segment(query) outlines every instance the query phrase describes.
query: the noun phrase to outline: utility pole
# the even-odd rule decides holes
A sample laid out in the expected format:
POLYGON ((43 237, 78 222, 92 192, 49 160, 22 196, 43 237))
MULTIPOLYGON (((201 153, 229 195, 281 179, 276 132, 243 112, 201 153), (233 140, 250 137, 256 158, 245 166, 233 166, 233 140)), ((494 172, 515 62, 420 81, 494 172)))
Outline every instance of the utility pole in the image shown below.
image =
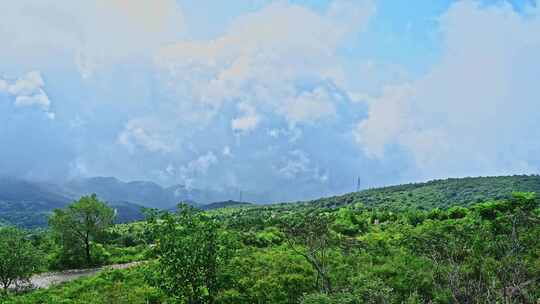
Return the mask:
POLYGON ((357 185, 356 192, 359 192, 361 188, 361 179, 359 176, 357 180, 357 185))

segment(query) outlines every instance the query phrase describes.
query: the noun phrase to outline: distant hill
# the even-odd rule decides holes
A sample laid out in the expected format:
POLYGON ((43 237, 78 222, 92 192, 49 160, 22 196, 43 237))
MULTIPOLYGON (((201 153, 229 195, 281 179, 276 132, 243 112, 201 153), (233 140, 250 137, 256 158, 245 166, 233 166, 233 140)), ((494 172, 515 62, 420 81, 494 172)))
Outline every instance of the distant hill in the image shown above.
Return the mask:
POLYGON ((211 210, 224 208, 233 207, 244 207, 255 206, 255 205, 251 203, 228 200, 229 201, 217 202, 216 202, 200 206, 201 209, 206 210, 211 210))
MULTIPOLYGON (((0 180, 0 224, 10 223, 24 227, 44 227, 47 223, 47 216, 56 208, 61 208, 83 195, 96 193, 100 199, 107 201, 117 212, 119 222, 125 222, 142 219, 141 206, 173 210, 178 202, 187 201, 204 209, 209 210, 229 207, 250 206, 249 203, 234 201, 223 201, 219 198, 232 194, 192 189, 187 189, 181 185, 165 188, 150 182, 123 182, 113 178, 96 178, 74 181, 64 185, 38 183, 5 178, 0 180)), ((517 175, 514 176, 455 178, 371 189, 352 193, 293 204, 281 204, 277 206, 288 206, 335 207, 359 203, 369 206, 391 207, 397 209, 417 208, 421 209, 446 208, 457 205, 466 206, 482 201, 506 198, 514 191, 540 192, 540 175, 517 175)))
POLYGON ((237 194, 232 190, 214 191, 189 188, 182 185, 175 185, 168 187, 163 187, 153 182, 141 181, 124 182, 112 177, 93 177, 76 179, 60 184, 29 181, 13 178, 0 178, 0 225, 7 223, 29 228, 46 226, 48 217, 54 209, 65 207, 71 202, 85 195, 96 193, 99 199, 108 202, 110 206, 117 209, 117 222, 126 222, 143 219, 141 207, 155 208, 169 210, 173 210, 179 202, 187 202, 197 206, 222 200, 237 194))
MULTIPOLYGON (((2 178, 0 181, 0 225, 4 225, 8 224, 28 228, 35 228, 47 226, 48 217, 54 209, 66 207, 71 202, 79 198, 80 196, 66 190, 58 185, 26 181, 12 178, 2 178)), ((116 210, 117 216, 116 221, 120 223, 144 219, 144 217, 141 211, 142 206, 128 202, 108 201, 109 205, 116 210)))
POLYGON ((139 181, 129 182, 124 182, 112 177, 95 177, 91 178, 77 179, 68 182, 63 185, 65 191, 70 193, 70 196, 75 197, 96 193, 100 199, 107 201, 118 201, 134 203, 147 207, 158 208, 167 208, 175 205, 179 197, 176 197, 174 192, 168 191, 156 183, 139 181))
POLYGON ((189 202, 195 205, 201 205, 223 200, 238 195, 232 190, 224 190, 220 191, 205 189, 188 188, 183 185, 175 185, 168 187, 163 187, 155 183, 146 181, 140 181, 124 182, 112 177, 92 177, 94 178, 75 179, 63 185, 64 191, 70 193, 70 196, 80 196, 95 193, 101 198, 107 201, 125 201, 138 204, 150 208, 169 209, 174 208, 179 202, 189 202))
POLYGON ((298 204, 322 207, 335 207, 350 204, 361 203, 367 206, 385 206, 398 209, 415 208, 423 209, 446 208, 453 206, 469 206, 477 202, 507 198, 515 191, 535 192, 540 195, 540 175, 516 175, 514 176, 484 177, 452 178, 441 180, 435 180, 423 183, 406 184, 366 190, 333 197, 323 198, 306 202, 302 202, 298 204))

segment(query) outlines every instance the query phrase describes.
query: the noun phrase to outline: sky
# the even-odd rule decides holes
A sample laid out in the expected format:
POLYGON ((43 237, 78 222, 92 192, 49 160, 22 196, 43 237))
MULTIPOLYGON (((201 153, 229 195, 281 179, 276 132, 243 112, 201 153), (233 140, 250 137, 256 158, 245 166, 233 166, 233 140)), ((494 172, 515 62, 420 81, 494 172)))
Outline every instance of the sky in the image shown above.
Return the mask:
POLYGON ((267 200, 299 200, 353 191, 360 176, 363 188, 452 177, 539 173, 540 165, 540 10, 535 1, 427 0, 228 0, 100 0, 90 1, 44 0, 1 1, 0 6, 0 175, 57 182, 81 177, 114 176, 122 180, 149 180, 164 185, 182 184, 192 188, 240 189, 248 193, 264 193, 267 200))

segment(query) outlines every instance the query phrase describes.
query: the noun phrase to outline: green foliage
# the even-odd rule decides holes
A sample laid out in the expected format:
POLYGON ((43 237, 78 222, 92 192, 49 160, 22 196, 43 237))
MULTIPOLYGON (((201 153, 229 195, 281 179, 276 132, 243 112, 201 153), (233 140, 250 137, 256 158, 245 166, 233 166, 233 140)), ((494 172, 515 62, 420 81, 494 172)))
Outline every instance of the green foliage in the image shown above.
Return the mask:
POLYGON ((354 295, 346 293, 340 293, 333 295, 329 295, 322 293, 318 293, 314 294, 310 294, 305 296, 301 299, 301 304, 355 304, 359 303, 358 299, 354 295))
MULTIPOLYGON (((283 304, 348 303, 536 303, 540 293, 540 213, 537 196, 529 193, 515 193, 504 198, 476 203, 471 206, 421 210, 410 207, 398 209, 388 206, 374 207, 356 202, 343 207, 315 207, 305 204, 297 204, 241 208, 231 208, 202 212, 183 206, 178 214, 156 214, 147 222, 109 227, 103 249, 109 253, 108 260, 121 257, 140 258, 148 248, 152 248, 151 261, 137 269, 102 273, 96 277, 73 282, 49 289, 9 298, 8 303, 226 303, 234 304, 271 303, 283 304)), ((34 241, 44 249, 48 246, 47 237, 37 235, 34 241)))
POLYGON ((483 201, 509 199, 512 191, 531 192, 540 193, 540 175, 516 175, 515 176, 483 177, 454 178, 430 181, 425 183, 409 184, 371 189, 339 196, 318 199, 304 204, 320 207, 332 207, 350 205, 361 202, 368 207, 390 207, 394 209, 401 210, 413 208, 427 210, 435 208, 446 209, 453 206, 469 206, 483 201))
POLYGON ((106 229, 112 224, 114 217, 114 211, 104 203, 98 200, 95 194, 94 195, 82 197, 79 201, 75 202, 64 209, 56 209, 49 220, 49 224, 56 237, 56 239, 60 246, 57 258, 59 268, 97 265, 103 262, 102 251, 97 243, 103 239, 106 229))
POLYGON ((153 251, 157 259, 155 279, 149 281, 157 286, 174 299, 183 303, 214 303, 218 293, 223 287, 223 282, 220 278, 220 271, 229 260, 234 249, 227 234, 218 231, 219 223, 215 220, 187 205, 183 204, 178 207, 178 214, 163 213, 159 218, 153 218, 149 220, 150 228, 156 237, 156 244, 153 251))
POLYGON ((224 270, 224 277, 228 279, 227 289, 222 292, 218 299, 218 303, 274 303, 279 304, 296 303, 304 293, 317 291, 314 281, 316 275, 310 264, 302 257, 291 253, 286 246, 277 246, 277 247, 261 249, 255 248, 244 248, 235 256, 224 270))
POLYGON ((26 280, 38 269, 41 261, 39 254, 23 232, 15 228, 5 227, 0 229, 0 283, 5 293, 8 289, 11 286, 26 280))
POLYGON ((147 304, 165 303, 165 297, 156 289, 144 283, 144 269, 140 267, 134 269, 124 270, 106 270, 94 277, 79 279, 72 282, 18 296, 13 296, 6 299, 1 303, 5 304, 33 304, 37 303, 44 304, 147 304))

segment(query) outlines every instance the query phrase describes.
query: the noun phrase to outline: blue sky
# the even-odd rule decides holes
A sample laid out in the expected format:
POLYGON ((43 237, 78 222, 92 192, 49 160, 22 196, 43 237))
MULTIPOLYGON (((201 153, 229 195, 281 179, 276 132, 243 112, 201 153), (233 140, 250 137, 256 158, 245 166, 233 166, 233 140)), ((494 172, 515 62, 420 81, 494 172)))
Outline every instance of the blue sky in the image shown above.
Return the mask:
POLYGON ((497 1, 287 0, 176 1, 167 0, 23 1, 0 3, 0 169, 0 175, 55 181, 92 176, 115 176, 124 180, 151 180, 164 185, 181 184, 201 188, 237 188, 269 201, 303 199, 352 191, 359 175, 366 187, 449 177, 537 173, 540 166, 540 114, 537 72, 540 68, 540 10, 532 0, 497 1))

